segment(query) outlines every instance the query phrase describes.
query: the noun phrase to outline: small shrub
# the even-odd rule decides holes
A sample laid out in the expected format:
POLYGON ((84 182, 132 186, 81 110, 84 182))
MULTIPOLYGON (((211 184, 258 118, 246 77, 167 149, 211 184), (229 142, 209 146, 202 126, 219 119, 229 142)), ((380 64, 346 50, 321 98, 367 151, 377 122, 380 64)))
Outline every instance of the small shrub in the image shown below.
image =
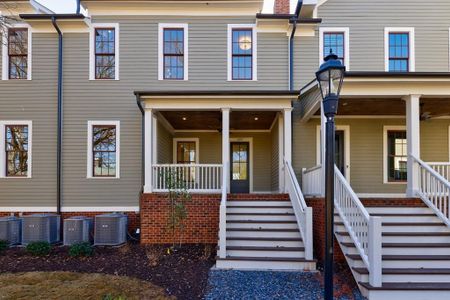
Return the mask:
POLYGON ((7 250, 9 246, 9 245, 8 241, 2 240, 0 240, 0 253, 1 253, 7 250))
POLYGON ((81 257, 92 256, 93 254, 93 248, 89 242, 80 242, 82 243, 77 243, 72 245, 69 250, 69 255, 73 257, 81 257))
POLYGON ((125 298, 121 296, 117 297, 112 296, 111 294, 108 294, 104 296, 102 300, 125 300, 125 298))
POLYGON ((45 256, 49 254, 51 249, 51 247, 50 243, 44 241, 41 241, 37 242, 33 242, 29 243, 26 247, 26 251, 35 256, 45 256))

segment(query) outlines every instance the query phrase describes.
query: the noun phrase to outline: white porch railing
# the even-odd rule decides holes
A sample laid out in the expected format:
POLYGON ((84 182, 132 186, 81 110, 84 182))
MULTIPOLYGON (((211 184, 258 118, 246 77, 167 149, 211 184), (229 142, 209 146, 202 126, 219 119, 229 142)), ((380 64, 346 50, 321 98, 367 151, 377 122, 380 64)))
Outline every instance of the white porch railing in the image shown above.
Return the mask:
POLYGON ((372 286, 379 287, 382 283, 382 225, 381 218, 370 216, 368 212, 355 193, 338 168, 335 165, 335 207, 343 221, 344 225, 355 245, 364 263, 369 271, 369 282, 372 286))
POLYGON ((430 208, 434 210, 438 217, 442 219, 445 224, 450 227, 450 184, 444 174, 448 174, 448 167, 447 163, 439 163, 427 164, 418 158, 411 155, 412 158, 418 166, 418 183, 417 192, 419 196, 430 208))
POLYGON ((438 173, 448 181, 450 180, 450 162, 428 162, 425 164, 427 164, 434 170, 438 173))
POLYGON ((309 169, 302 169, 302 185, 303 191, 305 195, 320 196, 324 196, 324 185, 325 187, 323 176, 322 168, 321 164, 309 169))
POLYGON ((289 162, 285 161, 285 186, 291 200, 293 208, 304 244, 305 252, 305 259, 309 260, 313 260, 313 229, 312 212, 312 208, 307 206, 293 169, 289 162))
POLYGON ((222 185, 222 164, 152 164, 153 180, 153 191, 158 192, 165 192, 169 190, 171 182, 175 177, 175 179, 184 183, 184 187, 191 192, 199 192, 220 193, 222 185))

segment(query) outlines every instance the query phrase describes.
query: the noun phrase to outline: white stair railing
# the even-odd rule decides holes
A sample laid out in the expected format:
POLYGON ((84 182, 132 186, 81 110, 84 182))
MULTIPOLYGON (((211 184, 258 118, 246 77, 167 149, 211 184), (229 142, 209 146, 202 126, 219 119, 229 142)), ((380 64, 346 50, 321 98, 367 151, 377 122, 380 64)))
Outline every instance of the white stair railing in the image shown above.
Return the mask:
POLYGON ((178 181, 182 181, 186 189, 192 192, 204 192, 217 193, 221 191, 222 181, 222 165, 220 164, 152 164, 153 178, 153 191, 158 192, 164 192, 168 191, 170 180, 176 179, 178 181))
POLYGON ((369 272, 369 283, 376 288, 382 286, 382 225, 381 218, 370 216, 368 212, 338 168, 335 165, 335 207, 343 221, 343 223, 369 272))
POLYGON ((417 192, 419 196, 436 214, 446 225, 450 227, 450 184, 448 180, 438 172, 443 170, 436 166, 432 167, 418 158, 411 155, 411 157, 418 166, 418 183, 417 192))
POLYGON ((289 162, 285 161, 285 187, 290 197, 293 208, 299 229, 303 240, 305 251, 305 259, 309 260, 313 260, 313 229, 312 212, 312 208, 307 206, 293 169, 289 162))
POLYGON ((222 188, 221 201, 219 213, 219 257, 223 259, 226 258, 226 214, 227 208, 226 204, 227 200, 227 183, 228 165, 224 163, 223 167, 222 184, 222 188))
POLYGON ((314 167, 309 169, 302 169, 302 185, 303 191, 305 195, 318 196, 324 196, 324 184, 322 166, 318 165, 314 167))
POLYGON ((426 162, 429 166, 443 177, 448 181, 450 180, 450 162, 426 162))

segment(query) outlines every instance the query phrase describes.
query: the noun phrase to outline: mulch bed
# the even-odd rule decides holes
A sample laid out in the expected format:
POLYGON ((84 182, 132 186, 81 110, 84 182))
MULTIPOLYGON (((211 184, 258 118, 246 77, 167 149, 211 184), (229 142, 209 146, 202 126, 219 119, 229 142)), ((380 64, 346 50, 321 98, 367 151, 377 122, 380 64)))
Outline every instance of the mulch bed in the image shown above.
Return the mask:
POLYGON ((205 293, 208 277, 208 272, 215 262, 215 245, 184 245, 172 254, 167 254, 167 246, 143 246, 136 244, 128 244, 119 248, 103 247, 96 247, 94 256, 86 258, 73 258, 69 256, 67 247, 57 246, 53 247, 51 254, 44 257, 35 257, 28 254, 24 248, 12 248, 0 255, 0 272, 60 271, 65 271, 91 273, 99 273, 128 276, 148 281, 165 289, 167 294, 175 296, 179 299, 201 299, 205 293))

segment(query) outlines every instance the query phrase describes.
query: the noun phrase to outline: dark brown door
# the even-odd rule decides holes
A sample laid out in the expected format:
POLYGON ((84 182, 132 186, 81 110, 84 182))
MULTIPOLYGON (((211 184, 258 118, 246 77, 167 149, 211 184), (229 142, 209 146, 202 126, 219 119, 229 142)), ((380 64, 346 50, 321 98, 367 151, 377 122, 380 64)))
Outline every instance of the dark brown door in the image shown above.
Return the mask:
POLYGON ((231 170, 230 181, 230 189, 231 193, 249 193, 249 187, 250 167, 249 163, 250 159, 249 154, 249 142, 232 142, 230 145, 231 165, 230 172, 231 170))
POLYGON ((344 144, 345 146, 344 139, 344 131, 342 130, 336 130, 335 135, 335 163, 338 168, 345 177, 345 172, 346 170, 345 153, 344 144))

